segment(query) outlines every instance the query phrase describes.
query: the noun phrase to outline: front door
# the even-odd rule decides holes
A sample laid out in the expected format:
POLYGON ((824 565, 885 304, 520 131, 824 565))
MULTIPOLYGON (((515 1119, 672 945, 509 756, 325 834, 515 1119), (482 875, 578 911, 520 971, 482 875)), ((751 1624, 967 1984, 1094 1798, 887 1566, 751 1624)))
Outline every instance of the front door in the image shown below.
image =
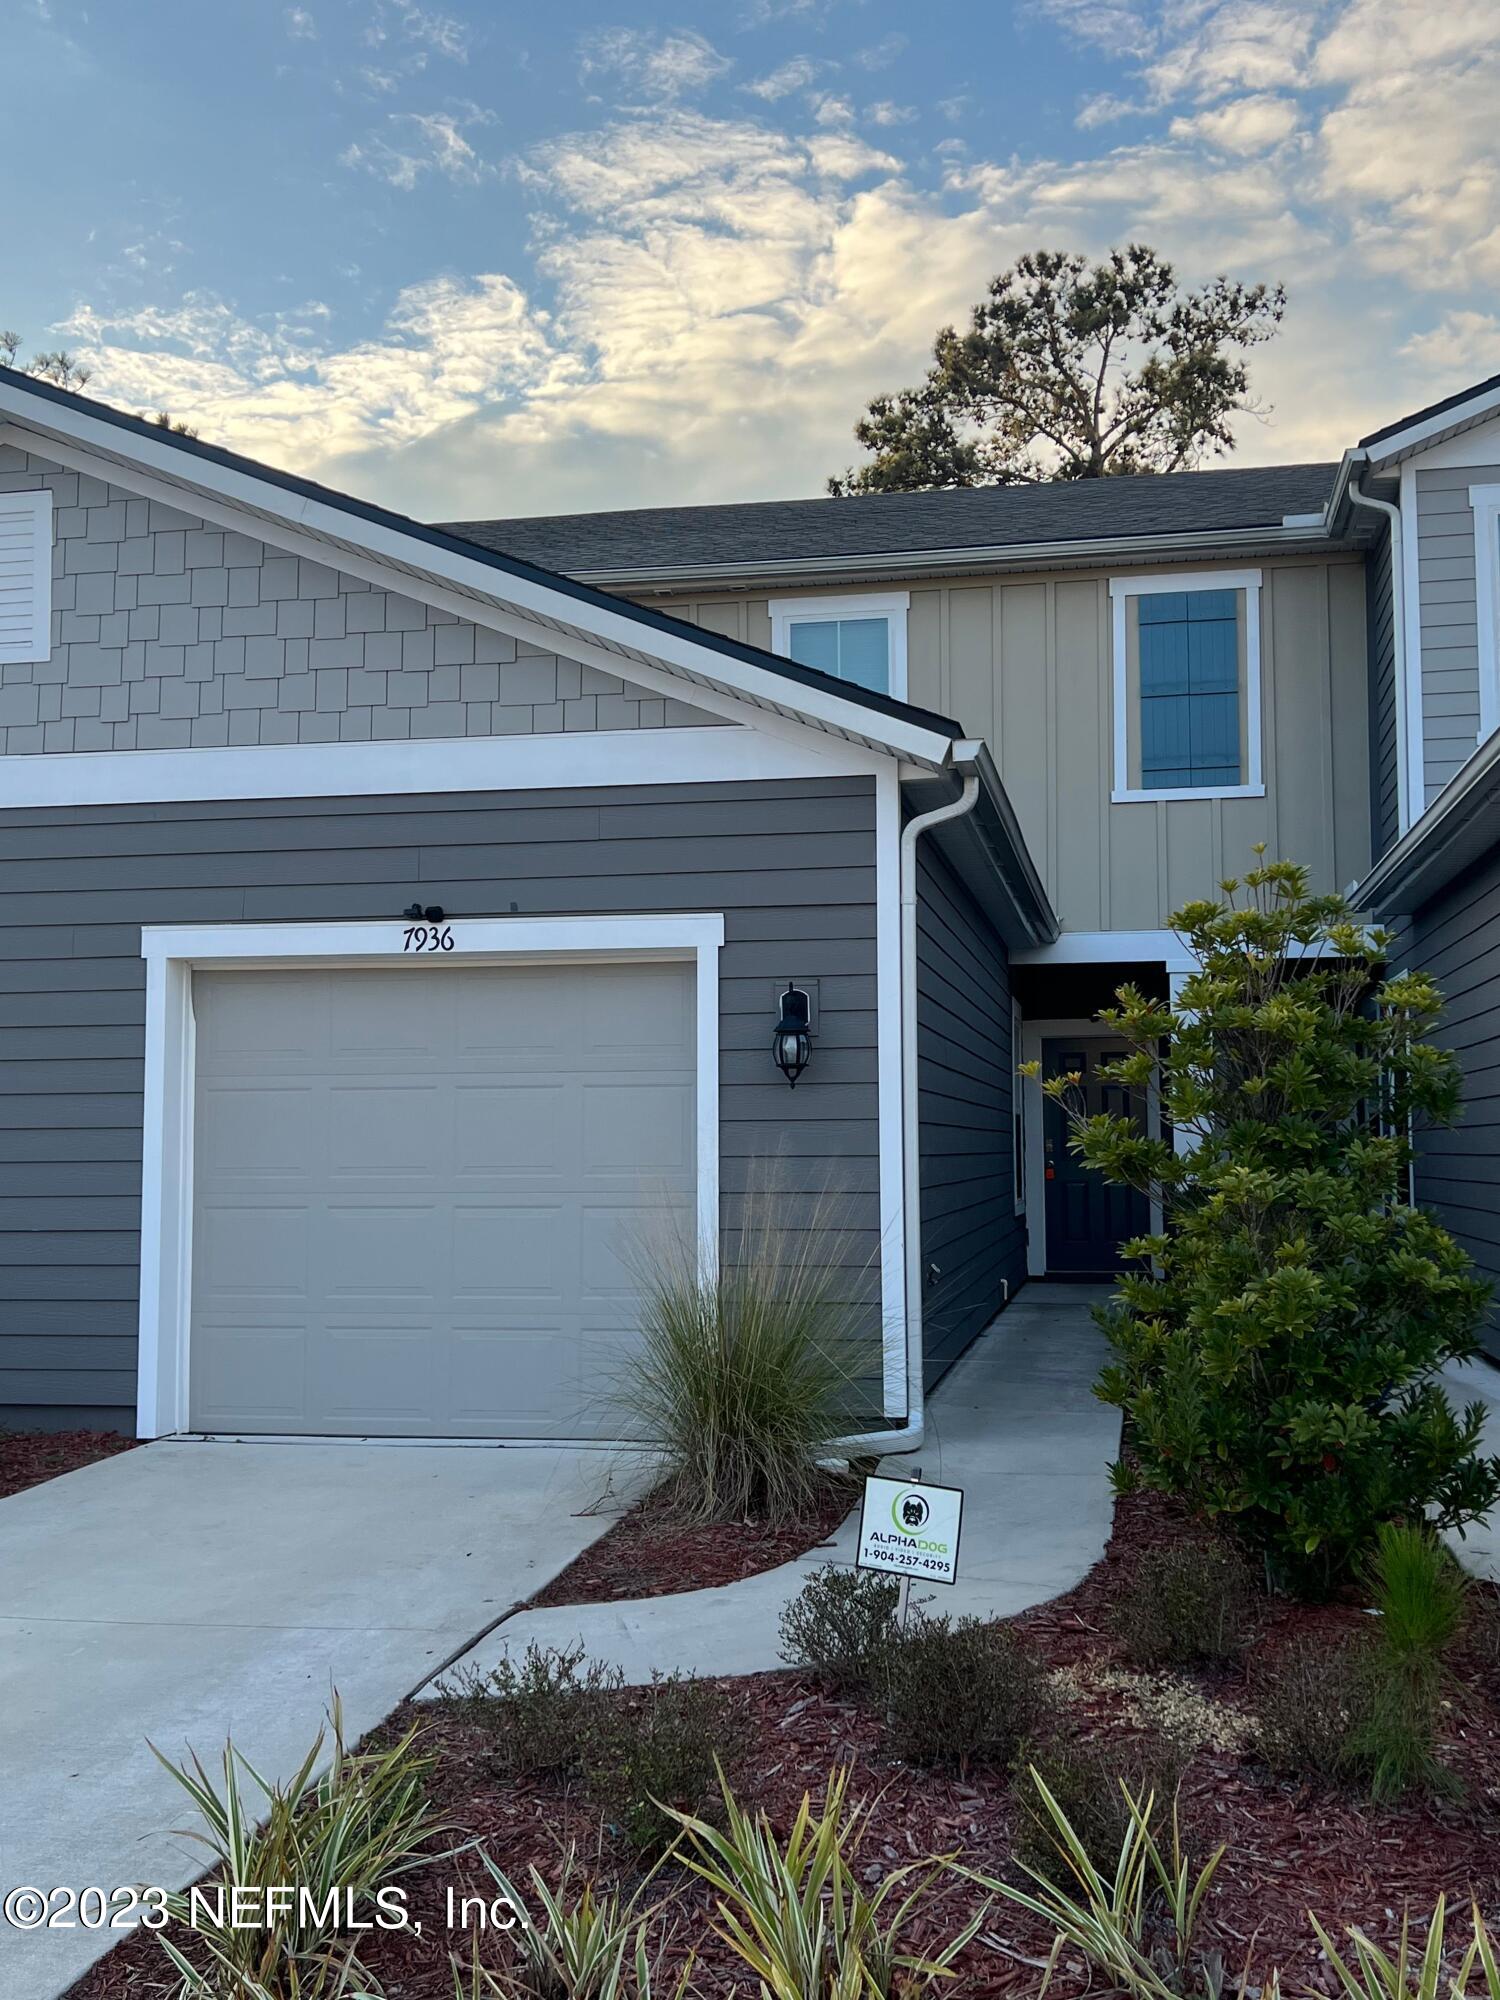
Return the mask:
MULTIPOLYGON (((1133 1190, 1109 1184, 1098 1172, 1085 1166, 1068 1147, 1068 1123, 1064 1110, 1050 1099, 1044 1100, 1046 1263, 1048 1275, 1111 1275, 1123 1267, 1119 1244, 1149 1230, 1150 1212, 1148 1198, 1133 1190)), ((1142 1108, 1123 1087, 1102 1080, 1099 1067, 1126 1052, 1121 1045, 1097 1041, 1049 1039, 1043 1041, 1043 1073, 1049 1077, 1076 1071, 1081 1076, 1080 1101, 1088 1116, 1126 1114, 1141 1117, 1142 1108)))

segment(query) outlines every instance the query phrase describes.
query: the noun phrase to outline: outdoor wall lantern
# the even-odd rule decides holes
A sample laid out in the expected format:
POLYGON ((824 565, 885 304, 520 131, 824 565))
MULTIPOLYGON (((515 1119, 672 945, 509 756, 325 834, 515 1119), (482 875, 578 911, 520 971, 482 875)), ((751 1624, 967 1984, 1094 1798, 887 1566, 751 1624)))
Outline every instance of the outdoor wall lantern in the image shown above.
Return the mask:
POLYGON ((774 1060, 792 1089, 807 1066, 810 1055, 810 1000, 806 991, 789 982, 781 997, 779 1019, 774 1031, 772 1045, 774 1060))

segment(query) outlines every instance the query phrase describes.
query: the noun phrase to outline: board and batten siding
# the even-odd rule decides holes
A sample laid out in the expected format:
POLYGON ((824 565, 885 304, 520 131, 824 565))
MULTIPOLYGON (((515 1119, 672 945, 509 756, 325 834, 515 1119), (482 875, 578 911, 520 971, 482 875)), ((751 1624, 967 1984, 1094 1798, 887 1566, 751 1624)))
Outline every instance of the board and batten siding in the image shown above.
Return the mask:
MULTIPOLYGON (((1436 980, 1445 998, 1444 1016, 1434 1040, 1458 1054, 1464 1073, 1462 1116, 1452 1128, 1418 1132, 1416 1190, 1418 1200, 1436 1214, 1486 1277, 1500 1285, 1500 849, 1458 877, 1402 927, 1390 963, 1422 968, 1436 980)), ((1489 1352, 1500 1361, 1500 1311, 1492 1310, 1485 1337, 1489 1352)))
MULTIPOLYGON (((1198 799, 1112 804, 1113 688, 1109 574, 1100 572, 925 583, 909 593, 908 674, 910 699, 954 718, 989 745, 1054 908, 1067 931, 1157 929, 1186 900, 1217 894, 1222 877, 1244 872, 1256 842, 1309 866, 1317 890, 1343 889, 1369 869, 1371 844, 1369 691, 1364 566, 1359 557, 1262 563, 1262 666, 1264 798, 1198 799)), ((704 594, 652 602, 720 633, 769 647, 772 628, 767 597, 704 594)))
MULTIPOLYGON (((442 903, 456 927, 472 916, 722 910, 727 938, 721 958, 721 1178, 724 1224, 732 1228, 759 1160, 783 1160, 790 1173, 846 1196, 846 1261, 868 1271, 879 1247, 874 781, 866 777, 435 796, 0 811, 0 1427, 134 1426, 144 1023, 141 924, 392 920, 413 900, 442 903), (788 975, 817 983, 815 1061, 794 1093, 775 1071, 769 1050, 776 998, 788 975)), ((878 1375, 878 1326, 857 1364, 863 1380, 878 1375)))
POLYGON ((379 590, 328 565, 283 553, 271 542, 223 530, 172 507, 0 444, 0 494, 45 490, 53 494, 51 646, 47 657, 0 663, 0 755, 403 740, 716 725, 724 719, 393 591, 379 590))
POLYGON ((918 1081, 920 1117, 921 1256, 925 1369, 929 1387, 987 1325, 1026 1275, 1025 1219, 1014 1211, 1012 1106, 1015 1084, 1009 968, 1005 946, 954 872, 933 847, 930 836, 918 843, 917 970, 918 1081))
POLYGON ((1476 749, 1480 718, 1475 526, 1468 490, 1471 485, 1500 483, 1500 465, 1417 470, 1415 474, 1422 682, 1423 764, 1426 803, 1430 803, 1476 749))

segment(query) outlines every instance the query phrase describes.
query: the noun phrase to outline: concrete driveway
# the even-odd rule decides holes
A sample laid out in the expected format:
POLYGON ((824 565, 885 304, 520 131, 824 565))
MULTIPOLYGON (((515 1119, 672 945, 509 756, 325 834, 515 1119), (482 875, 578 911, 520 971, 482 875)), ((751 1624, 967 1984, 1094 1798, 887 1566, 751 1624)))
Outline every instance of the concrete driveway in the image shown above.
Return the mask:
MULTIPOLYGON (((0 1888, 185 1884, 204 1864, 171 1830, 192 1822, 191 1808, 149 1753, 146 1738, 178 1757, 189 1744, 211 1763, 229 1733, 264 1774, 290 1775, 314 1736, 334 1686, 343 1696, 347 1734, 356 1739, 495 1619, 531 1594, 609 1526, 611 1513, 586 1514, 621 1461, 597 1452, 534 1448, 160 1442, 78 1471, 0 1502, 0 1888)), ((0 2000, 43 2000, 64 1990, 114 1939, 80 1929, 21 1934, 0 1925, 0 2000)))

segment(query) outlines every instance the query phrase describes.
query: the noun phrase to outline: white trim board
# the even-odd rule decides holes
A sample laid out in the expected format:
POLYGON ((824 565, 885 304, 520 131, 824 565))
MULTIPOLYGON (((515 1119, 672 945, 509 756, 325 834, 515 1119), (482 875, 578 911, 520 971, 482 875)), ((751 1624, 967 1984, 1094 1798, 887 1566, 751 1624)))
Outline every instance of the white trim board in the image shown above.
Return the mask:
POLYGON ((1406 791, 1398 818, 1402 833, 1426 811, 1425 728, 1422 695, 1422 647, 1419 530, 1415 465, 1409 459, 1400 466, 1399 503, 1402 520, 1402 566, 1405 688, 1397 690, 1397 699, 1403 703, 1406 749, 1406 791))
POLYGON ((146 1438, 184 1432, 189 1422, 193 1207, 193 1137, 196 1060, 192 981, 194 969, 468 965, 677 961, 694 964, 696 980, 696 1062, 697 1230, 700 1260, 706 1270, 717 1262, 719 1239, 719 955, 726 931, 721 913, 454 920, 455 951, 441 956, 405 952, 403 922, 145 926, 142 931, 146 992, 137 1434, 146 1438))
POLYGON ((1256 568, 1231 571, 1199 571, 1143 576, 1117 576, 1110 578, 1113 727, 1113 760, 1111 804, 1265 797, 1262 762, 1263 715, 1260 601, 1262 571, 1256 568), (1128 598, 1179 591, 1242 590, 1245 600, 1246 713, 1248 721, 1247 782, 1233 785, 1167 789, 1129 786, 1126 605, 1128 598))
POLYGON ((876 775, 876 973, 880 1248, 882 1320, 882 1414, 889 1418, 907 1418, 906 1277, 907 1255, 904 1174, 902 1042, 903 1032, 901 957, 900 848, 902 813, 899 780, 895 767, 888 764, 876 775))
POLYGON ((0 809, 200 801, 334 797, 579 788, 872 774, 893 764, 827 735, 804 730, 800 744, 756 728, 713 726, 319 745, 56 753, 0 758, 0 809))

